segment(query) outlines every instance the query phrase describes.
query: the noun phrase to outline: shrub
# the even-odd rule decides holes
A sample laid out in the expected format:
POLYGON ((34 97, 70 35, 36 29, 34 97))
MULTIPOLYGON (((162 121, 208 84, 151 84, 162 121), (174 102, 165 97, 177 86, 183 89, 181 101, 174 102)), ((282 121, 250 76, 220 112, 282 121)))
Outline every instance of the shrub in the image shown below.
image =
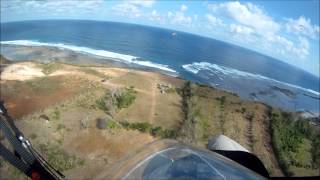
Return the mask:
POLYGON ((316 135, 312 144, 312 150, 311 148, 312 158, 312 166, 315 168, 320 168, 320 137, 318 134, 317 137, 316 135))
POLYGON ((177 133, 175 130, 161 129, 163 128, 158 126, 154 127, 150 124, 146 122, 128 123, 130 122, 124 121, 119 123, 123 126, 122 127, 126 129, 137 130, 144 133, 149 133, 153 136, 158 136, 162 138, 175 138, 177 137, 177 133))
POLYGON ((119 123, 121 124, 123 128, 128 129, 126 130, 130 129, 130 123, 126 121, 123 121, 119 123))
MULTIPOLYGON (((303 139, 308 137, 308 133, 304 134, 307 126, 303 123, 298 121, 294 121, 290 113, 283 113, 279 114, 273 113, 268 113, 271 114, 271 131, 273 146, 280 165, 281 167, 287 175, 294 175, 290 170, 289 172, 289 167, 292 166, 300 167, 306 166, 295 157, 300 153, 299 150, 304 141, 303 139)), ((306 151, 302 153, 307 153, 306 151)))
POLYGON ((108 109, 106 107, 105 99, 103 98, 99 98, 101 99, 96 100, 96 104, 97 108, 98 108, 103 111, 108 111, 108 109))
POLYGON ((141 132, 147 132, 149 133, 151 128, 152 128, 151 124, 147 123, 148 122, 145 122, 141 123, 133 123, 129 125, 130 130, 131 129, 135 129, 141 132))
POLYGON ((53 114, 53 119, 58 120, 60 119, 60 112, 57 107, 56 109, 55 107, 53 114))
POLYGON ((161 138, 172 138, 173 139, 177 137, 177 134, 175 130, 170 130, 166 129, 162 131, 161 134, 161 138))
POLYGON ((129 87, 131 88, 126 88, 123 90, 112 92, 106 92, 104 96, 97 100, 96 103, 97 108, 98 108, 113 116, 117 110, 118 109, 126 108, 130 106, 134 101, 136 98, 136 94, 137 92, 132 88, 134 87, 129 87))
POLYGON ((40 144, 39 148, 42 153, 46 158, 49 163, 50 164, 54 167, 61 171, 63 171, 71 169, 75 167, 82 160, 74 156, 67 153, 61 149, 57 146, 52 145, 48 144, 40 144))
POLYGON ((115 121, 109 120, 107 124, 107 128, 110 129, 115 129, 119 127, 117 123, 115 121))
POLYGON ((122 92, 121 92, 115 97, 116 99, 116 104, 119 109, 126 108, 130 106, 134 101, 136 98, 136 91, 132 88, 134 87, 129 87, 131 88, 127 88, 122 92))
POLYGON ((151 128, 150 133, 152 136, 160 136, 162 132, 162 128, 158 126, 156 127, 151 128))
POLYGON ((225 104, 226 98, 225 96, 220 96, 222 97, 216 97, 215 99, 220 102, 220 106, 223 106, 225 104))
POLYGON ((300 119, 295 122, 295 127, 300 133, 305 135, 308 138, 313 138, 311 137, 315 135, 314 129, 311 126, 308 120, 307 120, 300 119))

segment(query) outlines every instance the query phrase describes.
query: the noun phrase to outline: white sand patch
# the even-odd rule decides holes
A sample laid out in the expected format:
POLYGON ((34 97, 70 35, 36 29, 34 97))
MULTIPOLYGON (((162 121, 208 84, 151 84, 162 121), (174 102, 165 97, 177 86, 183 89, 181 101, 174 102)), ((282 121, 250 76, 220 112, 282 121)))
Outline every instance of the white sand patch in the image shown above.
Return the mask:
POLYGON ((7 66, 1 74, 1 80, 18 80, 22 81, 45 76, 45 75, 42 71, 42 69, 37 67, 35 64, 27 62, 23 63, 20 63, 14 64, 7 66))

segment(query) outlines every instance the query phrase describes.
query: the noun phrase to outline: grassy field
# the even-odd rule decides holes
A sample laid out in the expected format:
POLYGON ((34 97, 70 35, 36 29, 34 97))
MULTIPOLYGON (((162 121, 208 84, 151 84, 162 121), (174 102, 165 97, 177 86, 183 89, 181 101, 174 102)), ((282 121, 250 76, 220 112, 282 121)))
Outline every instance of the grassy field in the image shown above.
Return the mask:
MULTIPOLYGON (((259 103, 242 100, 238 96, 209 87, 188 82, 156 73, 114 68, 102 68, 73 66, 60 63, 53 63, 44 65, 39 63, 37 67, 41 68, 45 75, 41 77, 22 81, 1 81, 1 99, 5 100, 10 113, 15 117, 20 119, 16 123, 32 142, 35 146, 71 179, 84 179, 92 177, 109 168, 120 159, 133 150, 140 148, 156 139, 167 138, 176 139, 205 149, 209 139, 221 134, 227 135, 256 155, 262 160, 271 175, 278 176, 283 175, 281 167, 285 173, 294 172, 288 175, 315 175, 320 169, 314 165, 319 162, 317 153, 318 141, 314 141, 317 134, 302 136, 299 147, 293 154, 276 147, 281 147, 281 139, 277 134, 286 128, 280 111, 259 103), (162 93, 157 89, 158 84, 167 84, 171 87, 170 91, 162 93), (284 154, 290 154, 291 159, 295 159, 299 164, 284 166, 288 161, 284 154), (276 113, 280 119, 277 125, 272 115, 276 113), (97 128, 98 118, 102 123, 103 127, 97 128), (281 153, 283 158, 279 157, 281 153)), ((10 172, 13 178, 16 172, 1 162, 0 173, 10 172)), ((305 134, 305 124, 298 126, 300 134, 305 134)))

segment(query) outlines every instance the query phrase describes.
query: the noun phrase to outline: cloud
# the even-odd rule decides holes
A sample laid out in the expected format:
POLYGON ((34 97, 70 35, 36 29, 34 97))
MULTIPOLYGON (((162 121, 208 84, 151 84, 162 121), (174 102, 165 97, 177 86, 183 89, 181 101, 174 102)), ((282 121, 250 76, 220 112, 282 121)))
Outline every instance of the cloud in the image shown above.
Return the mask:
POLYGON ((302 37, 299 37, 299 46, 298 48, 294 48, 293 50, 295 53, 296 54, 302 59, 305 59, 307 55, 308 57, 309 53, 309 46, 310 48, 309 42, 306 38, 302 37))
POLYGON ((141 16, 141 12, 139 8, 136 6, 132 4, 128 3, 123 3, 119 4, 115 5, 117 6, 112 7, 112 9, 116 14, 131 17, 129 18, 135 17, 139 17, 141 16))
POLYGON ((233 33, 245 35, 247 36, 252 34, 254 31, 253 29, 247 26, 232 24, 230 24, 230 32, 233 33))
POLYGON ((141 10, 143 8, 151 8, 155 2, 154 0, 149 0, 141 1, 138 0, 134 1, 125 1, 116 5, 112 7, 112 9, 116 14, 126 16, 131 18, 140 17, 141 17, 143 13, 141 10))
MULTIPOLYGON (((170 23, 176 25, 180 25, 190 27, 192 23, 192 17, 187 15, 185 15, 186 10, 187 12, 188 7, 186 5, 182 4, 179 10, 178 10, 174 12, 168 11, 167 16, 169 20, 170 23)), ((196 14, 194 17, 194 19, 196 19, 198 18, 196 14)))
POLYGON ((176 24, 182 25, 185 26, 190 26, 192 22, 192 18, 189 16, 184 16, 186 15, 182 12, 175 12, 175 15, 174 13, 172 20, 171 18, 171 23, 176 24))
POLYGON ((311 24, 310 19, 305 18, 304 16, 301 16, 297 19, 286 19, 287 21, 287 23, 285 24, 287 32, 289 33, 293 33, 296 35, 300 35, 315 39, 315 38, 319 38, 319 34, 320 30, 319 26, 311 24))
POLYGON ((286 23, 276 21, 263 10, 263 8, 251 3, 241 3, 237 1, 231 1, 233 2, 228 2, 209 4, 207 6, 211 14, 205 14, 209 24, 216 25, 223 21, 224 25, 219 28, 224 28, 225 36, 233 42, 237 42, 259 50, 263 52, 269 52, 272 56, 283 57, 286 59, 297 59, 304 60, 310 55, 310 43, 306 37, 311 38, 319 37, 319 26, 313 25, 310 23, 310 19, 306 19, 303 15, 296 19, 285 19, 286 23), (280 31, 280 29, 286 29, 286 31, 280 31), (218 17, 222 20, 220 21, 215 17, 218 17))
POLYGON ((188 7, 184 4, 182 4, 180 8, 180 11, 183 12, 187 11, 188 7))
POLYGON ((149 18, 149 20, 159 22, 160 24, 164 24, 165 22, 165 16, 162 15, 157 12, 157 10, 153 10, 150 15, 149 18))
POLYGON ((1 12, 4 13, 21 13, 23 12, 28 13, 32 12, 36 13, 57 14, 68 14, 76 12, 86 13, 95 12, 95 10, 99 9, 103 3, 103 0, 94 0, 86 1, 76 0, 66 1, 44 0, 31 0, 27 1, 19 0, 3 0, 5 1, 1 1, 1 12))
POLYGON ((240 24, 247 26, 251 28, 257 33, 261 35, 274 34, 278 32, 280 28, 280 25, 271 18, 273 17, 268 16, 262 9, 255 5, 251 3, 241 4, 241 3, 237 1, 232 1, 234 2, 229 2, 217 4, 209 4, 208 7, 213 13, 224 16, 225 17, 233 20, 240 24))
POLYGON ((137 0, 133 0, 135 1, 130 1, 126 2, 137 6, 146 7, 152 7, 155 2, 155 0, 139 0, 141 1, 137 0))
POLYGON ((213 26, 219 26, 223 25, 223 21, 220 19, 216 17, 211 14, 206 14, 206 18, 207 18, 209 24, 213 26))

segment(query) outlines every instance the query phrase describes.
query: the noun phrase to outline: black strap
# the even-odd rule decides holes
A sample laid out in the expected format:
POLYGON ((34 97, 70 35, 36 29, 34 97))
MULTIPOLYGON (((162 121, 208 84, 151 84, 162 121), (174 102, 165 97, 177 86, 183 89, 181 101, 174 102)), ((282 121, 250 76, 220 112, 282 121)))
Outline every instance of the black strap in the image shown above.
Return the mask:
POLYGON ((4 117, 0 115, 0 127, 3 132, 3 133, 8 140, 12 145, 14 149, 29 165, 33 164, 36 159, 30 154, 17 138, 12 133, 12 132, 6 124, 4 120, 4 117))
POLYGON ((250 169, 263 176, 269 178, 269 174, 267 170, 259 158, 252 154, 247 152, 241 151, 232 151, 218 150, 214 150, 214 152, 218 153, 250 169))
POLYGON ((17 168, 22 172, 26 174, 27 173, 29 172, 29 165, 26 164, 19 159, 15 156, 4 146, 0 143, 0 155, 11 164, 17 168))
POLYGON ((6 160, 25 174, 33 179, 42 180, 48 180, 65 179, 64 175, 53 167, 35 150, 32 147, 28 140, 25 139, 23 135, 15 125, 12 118, 8 114, 3 102, 4 101, 0 101, 0 129, 13 147, 15 155, 8 150, 4 145, 0 143, 0 154, 6 160))

